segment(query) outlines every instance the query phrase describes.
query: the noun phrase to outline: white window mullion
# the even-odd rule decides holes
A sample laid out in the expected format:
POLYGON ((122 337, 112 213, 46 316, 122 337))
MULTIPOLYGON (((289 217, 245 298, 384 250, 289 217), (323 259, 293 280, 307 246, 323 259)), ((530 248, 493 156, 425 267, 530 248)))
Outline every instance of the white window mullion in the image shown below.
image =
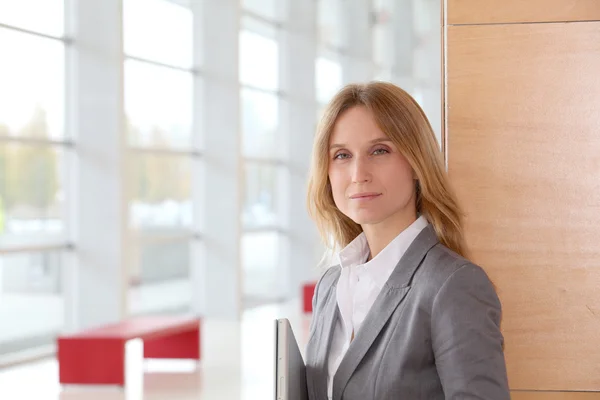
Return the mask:
MULTIPOLYGON (((205 201, 203 196, 205 189, 205 161, 203 157, 195 157, 192 161, 192 178, 191 189, 192 211, 193 220, 191 230, 195 236, 190 245, 190 279, 192 287, 191 312, 196 315, 205 315, 207 310, 207 279, 205 262, 206 256, 203 235, 205 227, 204 219, 205 201)), ((192 135, 192 151, 197 152, 198 155, 203 154, 204 150, 203 140, 204 130, 203 122, 205 117, 204 86, 204 77, 195 73, 193 88, 192 135)), ((191 7, 193 18, 193 67, 198 68, 202 65, 204 45, 200 39, 203 35, 202 17, 203 13, 201 4, 194 3, 191 7)))
POLYGON ((196 57, 202 59, 201 69, 206 73, 200 90, 197 85, 196 93, 201 92, 202 117, 201 128, 195 129, 202 132, 202 150, 204 154, 203 175, 200 179, 202 187, 197 189, 197 201, 201 208, 198 222, 202 224, 203 252, 198 252, 203 259, 198 264, 202 270, 195 279, 203 278, 204 300, 194 299, 197 304, 204 307, 203 315, 210 317, 236 317, 240 315, 241 281, 240 256, 241 222, 239 217, 241 208, 240 175, 241 171, 239 87, 239 58, 238 54, 239 28, 239 0, 223 0, 211 2, 192 2, 192 7, 202 29, 195 29, 196 57), (202 50, 201 56, 196 53, 202 50))
POLYGON ((290 93, 285 119, 283 123, 287 145, 286 161, 288 168, 287 181, 285 187, 286 194, 284 198, 286 215, 284 228, 287 233, 287 240, 282 241, 282 251, 286 258, 284 290, 288 297, 295 298, 299 296, 302 284, 316 277, 317 258, 314 251, 318 238, 315 227, 308 215, 306 207, 306 187, 316 123, 316 72, 315 63, 317 56, 317 10, 315 1, 310 3, 289 1, 288 24, 291 28, 286 34, 286 45, 282 50, 281 63, 285 79, 282 83, 284 90, 290 93))
POLYGON ((124 185, 124 162, 125 142, 123 113, 122 12, 122 0, 107 0, 96 2, 73 0, 72 32, 74 36, 73 67, 71 78, 73 82, 71 102, 73 115, 72 126, 76 141, 77 175, 75 181, 77 204, 73 215, 74 233, 77 249, 77 271, 74 299, 75 326, 82 328, 118 321, 126 316, 126 296, 127 284, 125 263, 127 208, 124 185), (115 27, 107 31, 106 26, 115 27))
POLYGON ((343 7, 343 16, 342 23, 347 44, 344 56, 344 83, 364 82, 371 80, 373 76, 374 66, 372 59, 372 43, 371 14, 370 16, 371 6, 369 0, 348 0, 343 7))

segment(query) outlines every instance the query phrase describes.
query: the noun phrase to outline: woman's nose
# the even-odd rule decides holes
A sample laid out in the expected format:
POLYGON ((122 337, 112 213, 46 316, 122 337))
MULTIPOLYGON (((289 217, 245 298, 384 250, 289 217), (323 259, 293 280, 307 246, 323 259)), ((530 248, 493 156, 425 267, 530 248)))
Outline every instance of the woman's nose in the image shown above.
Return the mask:
POLYGON ((356 158, 353 164, 352 173, 352 183, 363 183, 371 181, 371 175, 368 164, 366 161, 359 158, 356 158))

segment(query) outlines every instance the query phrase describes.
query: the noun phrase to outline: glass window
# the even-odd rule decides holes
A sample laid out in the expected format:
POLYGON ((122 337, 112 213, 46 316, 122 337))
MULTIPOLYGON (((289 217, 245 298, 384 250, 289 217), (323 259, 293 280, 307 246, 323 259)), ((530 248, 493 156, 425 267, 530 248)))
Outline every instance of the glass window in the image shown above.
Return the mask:
POLYGON ((241 0, 244 9, 251 12, 270 20, 279 21, 283 19, 285 15, 287 4, 287 0, 241 0))
POLYGON ((132 194, 129 210, 130 226, 140 232, 147 234, 157 234, 161 235, 179 232, 184 228, 191 226, 192 222, 191 187, 191 159, 185 156, 176 155, 150 154, 136 153, 129 156, 130 170, 130 178, 132 194))
POLYGON ((422 2, 415 2, 413 5, 413 22, 414 32, 420 37, 433 34, 436 38, 439 37, 439 23, 441 15, 441 7, 435 2, 429 2, 426 1, 422 2))
POLYGON ((316 91, 317 101, 320 103, 328 103, 342 86, 342 66, 337 62, 320 56, 316 61, 316 91))
POLYGON ((379 0, 374 2, 373 6, 374 20, 372 27, 373 60, 377 66, 386 66, 391 67, 393 63, 392 58, 394 54, 394 37, 392 15, 392 5, 389 0, 379 0))
POLYGON ((275 301, 282 295, 280 289, 282 279, 281 275, 285 269, 282 266, 283 258, 282 260, 283 239, 279 233, 273 231, 269 232, 261 232, 245 233, 242 237, 243 292, 243 300, 245 308, 275 301))
POLYGON ((127 121, 128 141, 131 145, 140 146, 173 147, 184 147, 189 148, 191 144, 192 128, 193 92, 193 75, 187 72, 153 65, 133 60, 125 60, 125 105, 127 121))
POLYGON ((49 252, 7 255, 0 257, 0 321, 10 321, 10 323, 3 323, 0 332, 0 354, 5 354, 51 343, 64 327, 64 300, 62 295, 61 272, 63 261, 63 253, 59 251, 49 252))
POLYGON ((241 92, 242 108, 243 140, 243 154, 246 156, 256 157, 277 158, 281 156, 278 152, 281 148, 280 136, 278 132, 279 114, 279 99, 276 95, 246 88, 242 88, 241 92))
MULTIPOLYGON (((0 23, 28 30, 59 37, 64 34, 64 0, 0 0, 0 23)), ((10 57, 5 57, 5 53, 2 53, 3 57, 3 62, 10 57)))
POLYGON ((0 28, 0 52, 1 56, 0 67, 0 136, 15 136, 34 137, 40 139, 64 139, 64 94, 65 90, 64 67, 64 45, 61 41, 39 37, 7 29, 0 28))
MULTIPOLYGON (((54 146, 21 144, 0 144, 0 246, 21 246, 45 241, 49 238, 56 239, 63 236, 65 227, 64 221, 65 201, 64 185, 62 181, 63 175, 63 150, 54 146)), ((44 127, 43 123, 33 121, 30 125, 44 127)))
POLYGON ((190 240, 174 240, 166 242, 146 242, 142 239, 132 240, 128 251, 130 257, 129 263, 130 288, 128 292, 129 310, 132 315, 172 312, 187 312, 191 304, 192 291, 190 277, 190 240))
POLYGON ((280 208, 279 201, 281 200, 278 194, 281 190, 283 185, 284 173, 283 168, 265 163, 249 162, 245 162, 245 171, 244 190, 243 225, 246 229, 265 227, 272 227, 280 224, 280 208))
POLYGON ((418 82, 426 82, 432 85, 430 86, 441 85, 441 76, 439 72, 441 68, 441 55, 435 52, 435 46, 428 45, 420 47, 414 49, 413 52, 414 79, 418 82))
POLYGON ((192 13, 190 9, 170 1, 160 0, 125 0, 123 5, 124 37, 124 50, 127 55, 190 69, 193 64, 193 36, 192 13))
POLYGON ((374 76, 374 80, 383 81, 389 81, 389 82, 393 81, 393 76, 392 69, 387 67, 376 67, 375 70, 374 76))
POLYGON ((240 58, 239 62, 241 83, 247 85, 262 89, 276 91, 279 87, 279 48, 277 43, 275 30, 271 27, 250 19, 243 20, 252 22, 243 22, 244 29, 240 33, 240 58))
POLYGON ((373 60, 376 65, 381 65, 385 64, 386 60, 386 49, 387 51, 385 32, 384 26, 380 24, 373 25, 373 60))
POLYGON ((342 0, 321 0, 317 2, 318 6, 318 33, 319 41, 323 44, 339 48, 345 47, 345 41, 343 29, 343 15, 344 9, 341 3, 342 0))
MULTIPOLYGON (((316 115, 317 127, 319 122, 321 120, 323 116, 325 111, 326 105, 324 104, 319 103, 317 107, 316 115)), ((316 134, 316 130, 315 128, 315 132, 316 134)))

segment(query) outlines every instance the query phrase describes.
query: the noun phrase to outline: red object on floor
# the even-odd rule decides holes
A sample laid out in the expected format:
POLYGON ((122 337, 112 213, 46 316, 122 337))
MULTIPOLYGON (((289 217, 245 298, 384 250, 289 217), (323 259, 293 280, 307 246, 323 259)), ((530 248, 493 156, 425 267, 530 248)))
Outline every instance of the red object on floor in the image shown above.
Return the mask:
POLYGON ((312 301, 315 289, 316 283, 317 282, 313 282, 311 283, 307 283, 303 285, 303 311, 306 313, 311 313, 312 311, 312 301))
POLYGON ((156 316, 130 319, 121 322, 68 335, 60 335, 57 340, 58 348, 57 355, 59 366, 59 380, 61 384, 108 384, 124 386, 125 382, 125 343, 129 340, 139 338, 144 341, 144 358, 196 359, 200 361, 200 319, 168 316, 156 316))

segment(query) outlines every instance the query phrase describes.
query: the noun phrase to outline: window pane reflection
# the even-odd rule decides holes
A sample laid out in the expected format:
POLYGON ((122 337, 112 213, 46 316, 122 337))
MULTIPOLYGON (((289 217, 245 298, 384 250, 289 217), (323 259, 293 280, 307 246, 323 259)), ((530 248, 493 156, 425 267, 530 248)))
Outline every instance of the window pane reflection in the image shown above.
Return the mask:
POLYGON ((269 20, 274 20, 278 21, 282 20, 286 12, 285 8, 288 0, 242 0, 242 5, 244 9, 253 13, 260 15, 269 20))
POLYGON ((328 103, 331 99, 342 86, 342 68, 340 63, 321 57, 316 60, 316 91, 317 101, 320 103, 328 103))
POLYGON ((246 162, 245 167, 245 190, 243 214, 243 224, 244 228, 255 228, 269 226, 275 226, 279 224, 279 216, 280 210, 278 202, 280 201, 278 194, 282 189, 284 175, 283 168, 272 165, 246 162))
POLYGON ((168 234, 173 232, 170 228, 179 228, 192 226, 191 186, 191 161, 188 157, 158 154, 131 154, 129 160, 132 197, 130 204, 130 226, 138 231, 153 232, 160 232, 168 234), (156 228, 169 228, 160 230, 156 228))
POLYGON ((65 90, 64 67, 64 44, 56 40, 37 37, 7 29, 0 28, 0 136, 28 136, 37 135, 36 138, 55 139, 59 140, 64 138, 64 94, 65 90), (44 125, 33 129, 34 122, 44 125))
POLYGON ((241 83, 259 88, 273 91, 277 90, 279 85, 278 66, 279 51, 277 42, 274 37, 270 37, 248 30, 242 30, 240 33, 240 79, 241 83))
MULTIPOLYGON (((130 285, 128 296, 130 313, 134 315, 170 312, 184 312, 190 309, 191 301, 190 260, 190 240, 175 240, 162 243, 144 242, 139 238, 131 242, 129 267, 130 285)), ((144 235, 147 239, 150 235, 144 235)))
POLYGON ((339 48, 343 48, 345 44, 343 28, 343 15, 344 9, 341 0, 320 0, 318 3, 318 36, 321 43, 339 48))
POLYGON ((281 265, 282 261, 281 256, 282 244, 283 246, 281 235, 274 231, 272 232, 265 232, 247 233, 243 235, 242 240, 243 285, 244 307, 250 307, 280 299, 281 295, 280 290, 281 286, 280 283, 282 270, 281 265))
MULTIPOLYGON (((63 152, 61 148, 47 145, 5 144, 0 144, 0 246, 22 246, 34 243, 38 243, 63 237, 65 226, 64 220, 65 202, 65 195, 63 181, 63 152)), ((38 127, 37 134, 44 134, 43 114, 39 113, 29 127, 38 127)))
POLYGON ((64 34, 64 0, 0 0, 0 23, 36 32, 59 37, 64 34))
POLYGON ((127 119, 127 132, 129 144, 137 146, 150 146, 187 148, 191 147, 192 114, 193 102, 193 74, 184 71, 180 71, 128 59, 125 63, 125 104, 127 119))
POLYGON ((277 96, 272 94, 262 92, 250 89, 243 88, 241 92, 242 108, 243 136, 243 152, 245 156, 275 158, 279 158, 280 144, 279 136, 277 131, 279 119, 279 100, 277 96))
POLYGON ((61 332, 64 326, 64 300, 62 295, 61 274, 63 259, 61 251, 7 255, 0 257, 0 321, 4 321, 0 330, 0 355, 18 351, 28 348, 49 344, 55 339, 55 335, 61 332))
POLYGON ((193 39, 192 14, 191 10, 187 8, 170 1, 160 0, 125 0, 123 4, 124 34, 124 51, 128 55, 185 68, 192 68, 193 49, 192 44, 193 39))

